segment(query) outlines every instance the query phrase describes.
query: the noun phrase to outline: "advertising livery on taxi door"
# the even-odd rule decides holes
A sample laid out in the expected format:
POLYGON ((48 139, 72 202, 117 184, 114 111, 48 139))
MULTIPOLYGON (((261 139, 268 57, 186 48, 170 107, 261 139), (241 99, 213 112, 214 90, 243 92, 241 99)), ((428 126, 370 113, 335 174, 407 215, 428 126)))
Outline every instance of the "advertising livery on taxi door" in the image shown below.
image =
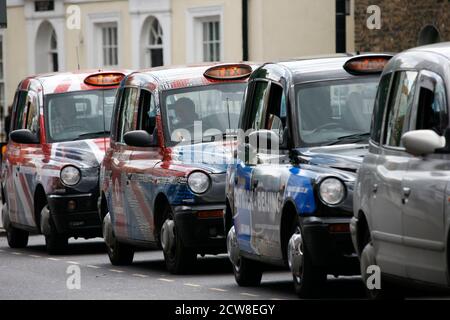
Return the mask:
POLYGON ((50 254, 64 253, 70 237, 79 237, 88 238, 101 236, 101 223, 98 217, 99 167, 109 143, 108 134, 117 87, 127 72, 110 72, 95 71, 91 72, 63 73, 50 74, 26 78, 18 86, 14 100, 9 143, 3 159, 1 178, 1 190, 3 202, 2 220, 7 233, 8 245, 13 248, 26 247, 29 233, 40 233, 45 235, 46 247, 50 254))

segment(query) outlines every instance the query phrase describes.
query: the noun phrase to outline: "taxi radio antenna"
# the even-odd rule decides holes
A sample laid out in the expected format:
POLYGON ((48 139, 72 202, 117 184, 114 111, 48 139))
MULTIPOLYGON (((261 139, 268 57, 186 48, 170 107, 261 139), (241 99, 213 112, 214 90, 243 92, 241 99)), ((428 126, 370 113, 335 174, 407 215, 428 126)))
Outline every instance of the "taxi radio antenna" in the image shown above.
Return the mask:
POLYGON ((77 64, 77 69, 80 70, 79 54, 79 47, 77 44, 76 48, 76 52, 77 64))

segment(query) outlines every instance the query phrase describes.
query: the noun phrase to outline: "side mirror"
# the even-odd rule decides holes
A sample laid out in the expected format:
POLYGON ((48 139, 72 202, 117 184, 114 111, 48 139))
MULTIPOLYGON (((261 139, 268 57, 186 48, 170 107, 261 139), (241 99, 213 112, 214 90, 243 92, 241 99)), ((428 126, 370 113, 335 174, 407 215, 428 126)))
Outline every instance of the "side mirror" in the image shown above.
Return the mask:
POLYGON ((438 149, 444 148, 446 145, 446 138, 437 134, 437 133, 432 130, 416 130, 405 133, 402 137, 402 142, 405 147, 406 151, 411 154, 417 156, 425 155, 434 153, 438 149))
POLYGON ((278 154, 280 144, 280 136, 275 133, 275 132, 271 130, 262 129, 260 130, 254 131, 249 134, 248 139, 249 143, 260 152, 260 150, 269 151, 271 152, 274 148, 278 154))
POLYGON ((151 147, 155 145, 153 141, 153 135, 150 134, 146 131, 142 130, 134 130, 136 131, 131 131, 126 133, 124 136, 124 140, 127 145, 135 147, 151 147))
POLYGON ((10 139, 14 142, 20 144, 38 144, 39 142, 39 137, 28 129, 18 129, 20 130, 15 130, 10 133, 10 139))

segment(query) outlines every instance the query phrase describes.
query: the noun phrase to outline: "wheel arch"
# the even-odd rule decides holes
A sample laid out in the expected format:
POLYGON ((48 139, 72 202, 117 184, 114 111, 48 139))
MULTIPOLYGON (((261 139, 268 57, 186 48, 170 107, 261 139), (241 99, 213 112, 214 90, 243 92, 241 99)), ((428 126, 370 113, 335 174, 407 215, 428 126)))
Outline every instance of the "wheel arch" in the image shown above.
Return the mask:
POLYGON ((359 210, 357 217, 358 218, 357 227, 357 232, 356 236, 358 248, 357 247, 359 255, 362 251, 363 251, 364 247, 367 243, 367 235, 371 236, 370 235, 370 229, 366 215, 362 210, 359 210))
POLYGON ((280 225, 280 242, 282 255, 284 260, 287 261, 287 246, 290 237, 295 228, 291 225, 298 219, 298 212, 297 208, 295 204, 292 200, 287 200, 282 207, 280 225))
POLYGON ((164 222, 164 216, 163 218, 164 209, 166 206, 170 205, 168 198, 164 193, 160 192, 155 198, 154 203, 154 218, 153 216, 154 222, 154 228, 155 226, 154 232, 155 238, 158 242, 159 244, 159 237, 161 228, 164 222))
POLYGON ((35 189, 33 200, 34 204, 34 217, 36 225, 38 232, 41 232, 40 219, 41 221, 41 211, 48 202, 44 187, 40 184, 38 184, 35 189))

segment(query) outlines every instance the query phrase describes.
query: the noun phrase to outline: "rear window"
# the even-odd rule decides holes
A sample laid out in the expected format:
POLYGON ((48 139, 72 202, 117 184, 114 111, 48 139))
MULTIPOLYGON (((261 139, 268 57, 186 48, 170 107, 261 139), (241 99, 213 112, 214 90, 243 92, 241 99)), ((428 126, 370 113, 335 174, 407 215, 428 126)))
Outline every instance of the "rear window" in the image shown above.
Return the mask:
POLYGON ((97 138, 109 135, 111 119, 114 104, 116 89, 83 91, 60 94, 45 95, 45 109, 47 137, 50 142, 57 142, 79 140, 97 138))

